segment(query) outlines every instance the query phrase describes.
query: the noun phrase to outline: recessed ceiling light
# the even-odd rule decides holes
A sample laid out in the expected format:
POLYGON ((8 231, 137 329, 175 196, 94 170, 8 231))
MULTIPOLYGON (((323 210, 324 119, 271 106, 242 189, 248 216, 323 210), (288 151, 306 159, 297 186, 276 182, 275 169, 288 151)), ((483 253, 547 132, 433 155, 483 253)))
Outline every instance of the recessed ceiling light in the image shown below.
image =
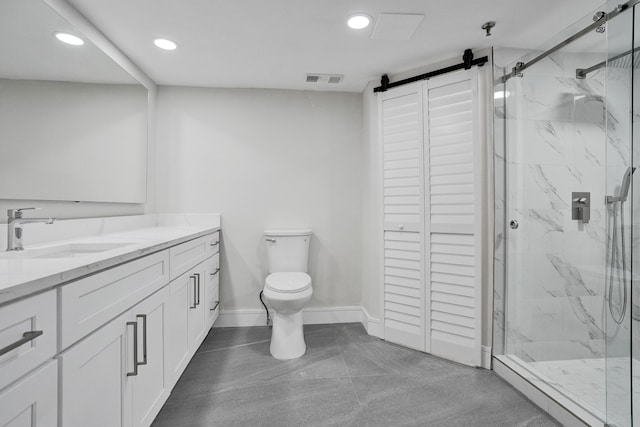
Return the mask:
POLYGON ((175 50, 177 47, 176 43, 170 40, 159 38, 154 40, 154 43, 158 48, 166 50, 175 50))
POLYGON ((347 21, 347 25, 351 28, 356 30, 363 29, 369 26, 371 20, 369 16, 362 14, 356 14, 358 15, 353 15, 349 17, 347 21))
POLYGON ((55 36, 58 40, 70 45, 79 46, 84 44, 84 41, 80 38, 74 35, 66 33, 60 32, 56 33, 55 32, 55 36))

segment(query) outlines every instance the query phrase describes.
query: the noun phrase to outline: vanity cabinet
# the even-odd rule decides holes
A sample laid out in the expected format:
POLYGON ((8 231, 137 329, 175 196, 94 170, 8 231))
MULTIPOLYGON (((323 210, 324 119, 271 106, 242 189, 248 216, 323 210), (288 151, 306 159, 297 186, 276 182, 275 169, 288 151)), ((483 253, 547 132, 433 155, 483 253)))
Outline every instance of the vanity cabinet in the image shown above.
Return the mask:
POLYGON ((0 426, 65 427, 147 427, 151 425, 181 374, 212 326, 218 312, 219 232, 215 232, 66 283, 52 290, 0 307, 0 426))

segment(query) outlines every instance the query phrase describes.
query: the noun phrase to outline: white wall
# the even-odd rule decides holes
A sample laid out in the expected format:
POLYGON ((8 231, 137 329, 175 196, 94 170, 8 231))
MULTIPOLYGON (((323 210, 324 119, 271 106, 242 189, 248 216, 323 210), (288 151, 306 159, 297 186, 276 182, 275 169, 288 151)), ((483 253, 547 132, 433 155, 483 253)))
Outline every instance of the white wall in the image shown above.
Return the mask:
POLYGON ((248 89, 221 89, 161 87, 158 95, 157 162, 157 208, 159 212, 218 212, 222 214, 221 300, 223 310, 261 308, 258 297, 266 275, 266 251, 262 231, 269 228, 312 228, 314 235, 311 244, 310 273, 314 281, 314 294, 309 307, 359 306, 361 302, 361 221, 362 215, 361 176, 361 96, 357 94, 248 89))
MULTIPOLYGON (((380 265, 382 257, 382 235, 380 230, 382 226, 381 171, 378 99, 372 88, 379 86, 379 81, 371 81, 363 93, 363 213, 362 224, 363 258, 362 305, 371 319, 380 320, 382 316, 381 298, 382 272, 380 265)), ((482 236, 483 257, 482 298, 483 321, 482 344, 491 347, 492 337, 493 293, 493 174, 492 151, 493 131, 492 67, 491 62, 480 69, 479 76, 479 94, 486 102, 481 104, 482 160, 483 180, 482 209, 484 216, 481 220, 483 225, 482 236)), ((392 82, 445 67, 460 63, 462 58, 458 57, 394 75, 389 76, 392 82)), ((474 52, 476 58, 492 54, 490 49, 474 52)))
POLYGON ((368 316, 374 319, 381 319, 380 298, 382 284, 382 250, 381 246, 382 240, 382 175, 381 170, 382 166, 381 151, 379 136, 379 112, 377 95, 373 95, 373 88, 380 84, 377 82, 369 82, 363 93, 363 180, 362 194, 363 202, 362 235, 362 305, 368 316))

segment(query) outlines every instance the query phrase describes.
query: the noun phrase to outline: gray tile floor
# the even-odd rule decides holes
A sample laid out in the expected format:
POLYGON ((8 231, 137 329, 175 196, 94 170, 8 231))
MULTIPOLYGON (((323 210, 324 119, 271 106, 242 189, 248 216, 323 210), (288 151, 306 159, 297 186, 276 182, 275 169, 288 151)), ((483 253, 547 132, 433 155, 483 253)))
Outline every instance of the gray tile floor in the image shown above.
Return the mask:
POLYGON ((305 325, 307 352, 302 358, 289 361, 275 360, 269 353, 270 328, 264 327, 236 328, 217 328, 212 330, 188 366, 154 423, 153 427, 240 426, 543 426, 559 426, 555 421, 491 371, 466 367, 419 352, 397 346, 367 335, 361 324, 305 325))

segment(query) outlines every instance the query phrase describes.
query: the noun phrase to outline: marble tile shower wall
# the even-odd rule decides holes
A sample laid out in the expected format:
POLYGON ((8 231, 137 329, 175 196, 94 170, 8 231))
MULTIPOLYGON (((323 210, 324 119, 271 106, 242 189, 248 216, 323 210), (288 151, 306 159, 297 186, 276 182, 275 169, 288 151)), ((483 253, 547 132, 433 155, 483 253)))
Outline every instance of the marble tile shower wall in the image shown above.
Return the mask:
POLYGON ((509 94, 504 112, 507 158, 506 181, 507 220, 516 219, 520 225, 517 230, 508 230, 508 244, 506 324, 506 353, 518 355, 523 361, 535 361, 603 357, 605 350, 604 303, 606 255, 607 217, 603 201, 605 196, 606 149, 604 109, 604 70, 590 74, 586 80, 575 79, 575 68, 600 62, 603 58, 597 55, 559 54, 547 58, 525 72, 523 77, 510 79, 505 87, 509 94), (587 225, 571 219, 571 194, 575 191, 589 191, 593 202, 590 221, 587 225))

